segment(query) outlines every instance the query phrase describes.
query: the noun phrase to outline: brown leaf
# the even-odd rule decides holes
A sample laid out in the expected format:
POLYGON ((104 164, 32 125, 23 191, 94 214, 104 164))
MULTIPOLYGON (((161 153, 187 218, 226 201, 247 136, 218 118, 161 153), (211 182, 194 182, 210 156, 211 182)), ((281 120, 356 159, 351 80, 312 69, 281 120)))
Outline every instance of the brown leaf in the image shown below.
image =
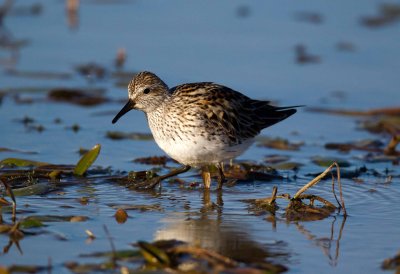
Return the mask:
POLYGON ((170 160, 170 159, 165 156, 150 156, 152 157, 147 157, 137 158, 133 160, 133 162, 142 164, 151 165, 160 165, 165 166, 167 161, 170 160))
POLYGON ((124 209, 120 208, 116 211, 116 212, 114 216, 115 216, 116 221, 120 224, 122 224, 126 222, 128 217, 128 215, 126 211, 124 209))
POLYGON ((103 96, 103 90, 87 90, 75 89, 62 88, 56 89, 51 90, 48 94, 48 99, 59 102, 66 102, 79 105, 86 106, 92 106, 101 104, 110 100, 103 96))

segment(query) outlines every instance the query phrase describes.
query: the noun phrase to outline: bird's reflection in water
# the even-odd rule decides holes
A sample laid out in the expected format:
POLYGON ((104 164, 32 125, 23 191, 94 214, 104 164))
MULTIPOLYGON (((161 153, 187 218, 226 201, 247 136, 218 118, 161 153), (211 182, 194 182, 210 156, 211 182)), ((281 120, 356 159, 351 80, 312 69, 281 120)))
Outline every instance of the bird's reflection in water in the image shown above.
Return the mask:
POLYGON ((249 227, 247 223, 241 222, 235 217, 233 221, 225 214, 222 219, 223 206, 222 191, 216 192, 215 202, 212 201, 210 191, 204 191, 202 201, 202 206, 198 212, 186 212, 184 216, 180 215, 179 213, 169 216, 163 220, 167 224, 166 228, 156 231, 155 240, 165 240, 174 239, 183 241, 193 245, 212 250, 238 261, 249 263, 261 263, 266 261, 271 258, 275 258, 279 257, 279 261, 284 261, 289 255, 285 252, 286 244, 282 242, 277 243, 265 244, 253 239, 249 234, 249 227))

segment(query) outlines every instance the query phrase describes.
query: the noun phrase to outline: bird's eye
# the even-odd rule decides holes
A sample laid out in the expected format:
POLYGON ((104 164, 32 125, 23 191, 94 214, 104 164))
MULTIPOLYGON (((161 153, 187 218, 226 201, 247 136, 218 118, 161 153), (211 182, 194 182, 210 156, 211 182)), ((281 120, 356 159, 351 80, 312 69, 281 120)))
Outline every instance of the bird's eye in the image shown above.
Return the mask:
POLYGON ((150 89, 148 88, 147 88, 143 90, 143 93, 146 94, 150 93, 150 89))

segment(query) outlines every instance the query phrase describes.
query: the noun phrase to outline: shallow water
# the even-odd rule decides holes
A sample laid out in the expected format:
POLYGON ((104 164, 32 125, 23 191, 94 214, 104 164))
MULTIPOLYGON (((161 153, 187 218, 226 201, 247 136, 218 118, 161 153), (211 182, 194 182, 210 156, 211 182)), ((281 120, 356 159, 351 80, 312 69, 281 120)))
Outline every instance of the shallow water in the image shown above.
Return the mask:
MULTIPOLYGON (((29 39, 29 44, 18 51, 18 60, 11 60, 12 50, 1 48, 0 91, 7 92, 0 104, 0 120, 2 128, 0 146, 35 153, 0 152, 0 159, 18 157, 59 164, 74 164, 79 160, 78 148, 89 148, 99 142, 103 149, 95 164, 116 171, 144 170, 152 167, 130 162, 135 158, 164 154, 153 141, 111 140, 105 137, 107 130, 149 132, 144 116, 141 112, 130 112, 114 126, 110 121, 126 100, 126 88, 117 86, 113 61, 118 48, 125 48, 128 57, 123 70, 127 72, 146 70, 154 71, 171 86, 184 82, 213 81, 225 84, 254 98, 273 100, 282 105, 299 105, 366 110, 399 105, 400 31, 398 22, 377 28, 369 28, 360 24, 360 17, 377 14, 380 1, 361 1, 326 3, 311 1, 305 5, 288 1, 279 6, 272 2, 244 4, 240 1, 197 2, 175 1, 94 1, 81 1, 77 27, 69 27, 63 1, 18 1, 13 8, 42 3, 42 12, 38 15, 10 14, 4 18, 1 34, 11 39, 29 39), (79 87, 104 88, 111 102, 91 108, 46 100, 47 90, 57 87, 79 87), (87 78, 77 74, 73 67, 88 62, 99 63, 109 71, 103 79, 87 78), (296 64, 294 47, 304 43, 309 53, 320 56, 320 63, 296 64), (68 73, 68 79, 9 75, 9 69, 25 72, 47 72, 68 73), (300 12, 315 12, 323 16, 320 25, 296 19, 300 12), (42 133, 28 128, 17 120, 30 116, 46 128, 42 133), (335 46, 342 41, 351 43, 353 50, 341 51, 335 46), (15 94, 24 99, 32 99, 33 103, 18 103, 15 94), (69 128, 78 123, 80 130, 75 132, 69 128), (39 92, 27 92, 32 88, 38 88, 39 92), (53 122, 60 117, 61 123, 53 122)), ((17 197, 18 218, 34 215, 82 215, 90 218, 84 222, 48 222, 41 235, 25 236, 20 242, 22 255, 15 246, 0 256, 0 265, 24 264, 47 265, 50 257, 55 272, 70 272, 62 265, 67 261, 91 262, 97 260, 78 256, 98 251, 110 251, 110 245, 102 226, 107 225, 117 249, 126 249, 139 240, 178 239, 212 249, 240 261, 265 260, 280 263, 288 267, 290 273, 380 273, 382 260, 398 253, 399 232, 399 167, 390 162, 368 163, 358 158, 367 152, 354 150, 347 154, 324 149, 326 142, 344 142, 369 138, 389 139, 356 129, 360 117, 336 116, 301 109, 295 116, 262 132, 263 136, 278 136, 305 143, 298 151, 281 151, 253 146, 238 160, 249 160, 261 163, 266 155, 277 154, 289 155, 291 160, 304 164, 296 174, 292 171, 282 172, 287 179, 268 182, 257 181, 226 187, 221 195, 215 190, 208 195, 199 187, 189 189, 165 182, 161 188, 149 193, 132 191, 120 185, 99 178, 83 183, 65 184, 50 194, 17 197), (349 179, 342 179, 348 217, 336 214, 317 222, 286 222, 282 217, 274 224, 266 220, 267 214, 254 213, 243 200, 269 196, 274 185, 278 186, 279 193, 294 193, 311 178, 307 173, 319 173, 325 169, 312 163, 310 158, 315 155, 345 158, 352 163, 351 170, 364 165, 381 173, 381 177, 364 174, 362 183, 349 179), (158 205, 157 209, 149 211, 128 210, 129 218, 125 224, 117 224, 113 215, 119 205, 158 205), (86 228, 96 235, 95 241, 87 243, 86 228), (386 182, 385 169, 393 176, 390 184, 386 182), (88 204, 79 203, 82 197, 88 197, 88 204)), ((309 191, 332 201, 331 182, 327 179, 309 191)), ((201 181, 193 169, 180 177, 188 181, 201 181)), ((8 236, 0 234, 2 246, 7 244, 8 236)), ((285 203, 281 202, 277 215, 283 215, 285 203)), ((10 212, 6 211, 2 218, 10 221, 10 212)))

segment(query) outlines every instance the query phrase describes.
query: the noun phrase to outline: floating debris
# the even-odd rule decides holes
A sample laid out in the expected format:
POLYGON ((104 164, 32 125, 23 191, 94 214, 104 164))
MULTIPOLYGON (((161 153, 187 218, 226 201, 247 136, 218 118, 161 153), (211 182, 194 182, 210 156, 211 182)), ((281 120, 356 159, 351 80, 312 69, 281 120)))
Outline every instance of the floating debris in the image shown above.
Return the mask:
MULTIPOLYGON (((6 272, 4 272, 5 274, 12 273, 34 273, 47 272, 51 271, 51 266, 30 265, 18 265, 14 264, 4 268, 6 272)), ((4 273, 2 272, 0 272, 0 273, 4 273)), ((0 269, 1 271, 1 266, 0 269)))
POLYGON ((271 148, 281 150, 299 150, 300 147, 304 144, 303 142, 293 143, 289 142, 289 140, 277 137, 278 138, 260 137, 262 138, 257 138, 257 146, 271 148))
POLYGON ((163 207, 159 204, 143 205, 139 205, 121 204, 110 204, 108 205, 112 208, 126 210, 137 210, 141 212, 153 211, 162 212, 164 211, 163 207))
POLYGON ((142 133, 132 132, 130 133, 118 131, 107 131, 106 133, 106 137, 113 140, 121 140, 126 139, 137 140, 146 141, 153 140, 153 138, 152 134, 148 133, 142 133))
POLYGON ((82 147, 80 148, 79 149, 77 152, 80 156, 81 154, 81 156, 89 151, 89 149, 83 148, 82 147))
POLYGON ((236 8, 236 16, 239 18, 246 18, 250 16, 251 14, 251 10, 250 6, 246 5, 241 5, 236 8))
POLYGON ((400 155, 396 148, 400 140, 400 108, 396 107, 392 108, 373 109, 366 111, 338 110, 333 109, 315 108, 310 108, 309 110, 313 111, 330 113, 335 114, 357 116, 366 116, 370 118, 360 122, 359 124, 361 128, 368 131, 372 133, 379 134, 390 135, 391 138, 387 146, 383 150, 384 155, 400 155))
POLYGON ((65 6, 67 16, 68 24, 68 25, 71 29, 75 29, 78 27, 79 23, 79 5, 80 1, 78 0, 66 0, 66 8, 65 6))
POLYGON ((12 166, 21 167, 37 167, 42 166, 49 165, 49 163, 42 162, 24 159, 18 158, 7 158, 0 161, 0 166, 9 166, 14 167, 12 166))
POLYGON ((314 195, 302 195, 298 196, 299 201, 294 200, 290 202, 288 207, 286 209, 286 221, 313 221, 322 220, 328 217, 335 212, 337 208, 332 204, 328 201, 318 196, 314 195), (318 207, 314 205, 314 201, 319 201, 323 203, 323 206, 318 207), (305 199, 309 199, 311 204, 306 204, 301 201, 305 199))
POLYGON ((347 152, 353 150, 361 150, 373 152, 378 152, 384 150, 381 148, 385 145, 379 140, 376 140, 367 139, 363 140, 360 140, 351 142, 343 143, 326 143, 325 145, 325 149, 338 150, 342 152, 347 152))
POLYGON ((24 196, 39 195, 43 195, 55 190, 56 189, 53 185, 48 183, 49 182, 39 182, 33 178, 32 179, 31 185, 28 185, 24 187, 14 188, 13 189, 14 195, 17 196, 24 196))
POLYGON ((400 273, 400 251, 398 254, 391 258, 385 259, 382 263, 381 268, 384 270, 394 270, 397 272, 395 273, 400 273))
POLYGON ((25 222, 35 222, 39 223, 58 222, 84 222, 90 219, 86 216, 72 215, 63 216, 57 215, 32 215, 34 216, 29 216, 24 219, 25 222))
POLYGON ((330 157, 315 156, 311 158, 311 159, 313 163, 319 166, 326 167, 330 166, 332 163, 333 162, 339 163, 337 164, 342 167, 347 167, 351 166, 350 162, 344 159, 342 159, 330 157))
POLYGON ((295 13, 295 16, 296 20, 309 23, 315 24, 319 24, 323 23, 324 19, 323 15, 317 12, 301 11, 303 12, 299 12, 295 13))
POLYGON ((116 221, 118 222, 116 223, 122 224, 126 222, 128 218, 128 214, 127 213, 124 209, 120 208, 118 208, 114 216, 116 221))
POLYGON ((67 128, 65 129, 71 130, 75 133, 77 133, 81 128, 79 124, 76 123, 71 126, 64 127, 67 128))
POLYGON ((37 16, 41 14, 43 10, 43 8, 42 4, 38 3, 33 3, 33 4, 26 6, 19 6, 13 7, 10 11, 10 15, 17 16, 37 16))
POLYGON ((357 48, 356 47, 352 42, 342 41, 341 41, 337 43, 336 44, 335 46, 337 50, 344 52, 355 52, 357 48))
POLYGON ((327 169, 305 185, 294 194, 292 199, 291 194, 277 194, 277 187, 273 187, 272 195, 273 196, 261 199, 254 199, 242 200, 252 205, 252 210, 257 212, 264 211, 268 211, 275 216, 275 212, 278 208, 276 201, 278 199, 284 199, 290 201, 285 211, 284 217, 286 221, 312 221, 324 219, 336 211, 337 207, 325 199, 316 195, 304 194, 303 193, 319 182, 335 167, 337 171, 336 179, 338 183, 340 194, 340 202, 336 196, 334 185, 335 180, 332 176, 332 188, 333 194, 339 206, 339 209, 343 209, 343 215, 347 217, 347 213, 342 195, 342 189, 340 180, 341 174, 337 163, 332 163, 327 169), (315 206, 315 200, 323 204, 323 206, 315 206), (303 200, 309 200, 310 204, 305 204, 303 200))
POLYGON ((363 129, 376 134, 381 134, 400 135, 400 113, 399 116, 378 116, 378 117, 367 120, 365 120, 360 123, 360 127, 363 129))
POLYGON ((383 150, 384 155, 389 155, 400 156, 400 152, 396 151, 397 146, 400 141, 400 116, 396 117, 397 116, 384 116, 382 117, 378 117, 374 119, 364 121, 361 123, 361 127, 366 130, 372 133, 379 134, 390 135, 391 139, 387 145, 383 150))
POLYGON ((102 104, 110 100, 104 96, 104 89, 87 89, 87 90, 64 88, 59 89, 53 89, 48 92, 48 98, 53 101, 60 102, 66 102, 78 105, 85 106, 93 106, 97 105, 102 104))
POLYGON ((289 156, 283 155, 275 154, 273 155, 269 155, 264 158, 264 162, 266 162, 268 164, 275 164, 288 161, 290 158, 289 156))
POLYGON ((127 57, 125 48, 119 48, 116 55, 115 62, 115 67, 118 69, 122 69, 126 61, 126 59, 127 57))
POLYGON ((93 147, 93 148, 83 155, 79 161, 78 162, 74 170, 74 175, 81 176, 83 175, 94 162, 97 158, 99 154, 101 149, 101 145, 99 144, 98 144, 93 147))
POLYGON ((152 157, 147 157, 137 158, 133 160, 133 162, 142 164, 151 165, 158 165, 165 166, 168 160, 169 161, 173 161, 172 159, 165 156, 150 156, 152 157))
POLYGON ((296 171, 303 165, 302 163, 294 162, 282 162, 284 163, 279 163, 271 165, 272 168, 276 170, 292 170, 296 171))
POLYGON ((308 107, 307 109, 308 111, 317 112, 327 113, 340 115, 357 116, 376 116, 380 115, 393 116, 399 116, 400 114, 400 108, 398 107, 386 108, 382 108, 367 110, 354 110, 338 109, 334 109, 315 107, 308 107))
MULTIPOLYGON (((269 166, 258 165, 246 163, 238 163, 240 164, 235 164, 225 167, 224 168, 224 176, 229 179, 240 182, 240 181, 245 182, 259 181, 263 181, 282 180, 283 178, 277 171, 269 166)), ((212 174, 216 176, 217 170, 211 170, 212 174)))
MULTIPOLYGON (((129 83, 132 79, 137 73, 138 72, 132 71, 133 72, 129 71, 117 70, 111 73, 111 77, 116 80, 115 83, 115 85, 116 87, 126 89, 129 83)), ((126 101, 122 101, 120 102, 124 102, 126 101)))
POLYGON ((308 53, 305 45, 299 44, 295 46, 296 59, 296 63, 301 64, 321 63, 321 59, 320 56, 314 55, 308 53))
POLYGON ((400 19, 400 5, 396 3, 389 3, 391 4, 385 3, 387 4, 381 4, 379 8, 379 14, 374 16, 365 16, 361 18, 361 23, 366 26, 369 27, 374 28, 381 27, 398 22, 400 19))
POLYGON ((34 218, 29 218, 29 217, 20 221, 20 227, 21 229, 25 229, 36 228, 45 226, 45 225, 41 220, 34 218))
POLYGON ((29 116, 24 116, 23 118, 19 119, 15 119, 15 121, 23 124, 26 126, 30 124, 32 124, 36 122, 35 119, 29 116))
POLYGON ((72 78, 72 74, 68 73, 61 73, 46 71, 24 71, 13 69, 8 69, 6 72, 8 75, 16 77, 28 78, 39 79, 59 79, 63 80, 72 78))
POLYGON ((8 148, 4 147, 0 147, 0 152, 12 152, 26 154, 38 154, 38 152, 34 151, 27 151, 15 149, 8 148))
POLYGON ((107 72, 105 68, 102 66, 98 64, 94 63, 89 63, 85 64, 79 65, 75 67, 76 71, 83 76, 84 76, 90 79, 103 79, 105 76, 107 72))
POLYGON ((94 240, 96 237, 93 232, 87 229, 86 228, 85 233, 89 236, 87 237, 91 240, 94 240))

